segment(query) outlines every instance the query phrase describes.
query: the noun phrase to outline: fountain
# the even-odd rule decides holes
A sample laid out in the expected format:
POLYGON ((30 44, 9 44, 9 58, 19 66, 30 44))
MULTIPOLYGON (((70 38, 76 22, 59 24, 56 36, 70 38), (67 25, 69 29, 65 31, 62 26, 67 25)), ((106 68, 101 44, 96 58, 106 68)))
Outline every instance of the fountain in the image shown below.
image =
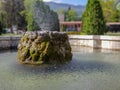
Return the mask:
POLYGON ((59 22, 57 13, 53 12, 50 8, 41 1, 37 0, 36 1, 32 1, 33 3, 32 7, 28 7, 30 6, 29 4, 27 8, 29 13, 29 10, 32 10, 31 16, 29 16, 30 20, 28 20, 28 29, 34 29, 34 30, 26 32, 22 37, 20 42, 18 46, 18 58, 21 63, 26 64, 53 64, 64 63, 71 60, 72 58, 71 48, 69 43, 67 34, 66 33, 58 32, 59 30, 59 22), (41 29, 41 31, 37 30, 36 32, 36 26, 41 29))
POLYGON ((46 31, 38 31, 36 32, 26 32, 23 36, 18 46, 18 58, 21 63, 26 64, 55 64, 64 63, 71 60, 72 58, 71 48, 69 43, 67 34, 66 33, 62 33, 54 31, 50 32, 46 31))
MULTIPOLYGON (((49 30, 50 28, 43 26, 45 28, 41 28, 43 31, 27 31, 22 37, 20 42, 18 46, 18 52, 13 50, 4 51, 0 50, 0 90, 119 90, 120 86, 119 84, 120 82, 120 51, 113 51, 109 50, 95 49, 88 47, 80 47, 77 42, 76 46, 70 46, 67 34, 62 32, 53 31, 50 30, 56 30, 58 29, 53 29, 49 30), (36 64, 34 65, 22 65, 16 62, 17 55, 18 53, 18 58, 21 63, 26 64, 36 64), (67 62, 71 60, 72 57, 72 61, 69 63, 57 65, 60 63, 64 63, 67 62), (56 64, 54 65, 47 65, 49 64, 56 64), (48 64, 46 65, 40 65, 42 64, 48 64), (72 47, 72 54, 71 51, 71 47, 72 47), (45 31, 47 29, 48 31, 45 31), (72 55, 73 52, 73 57, 72 55)), ((7 40, 12 44, 9 40, 13 40, 15 38, 10 37, 10 39, 6 38, 4 39, 7 40)), ((76 36, 73 40, 75 39, 76 42, 76 36)), ((0 39, 2 44, 2 38, 1 39, 0 39)), ((27 0, 30 1, 32 0, 27 0)))
POLYGON ((46 31, 59 31, 60 27, 59 29, 59 21, 57 13, 51 10, 50 10, 49 6, 45 5, 42 1, 38 1, 35 5, 33 9, 35 9, 33 11, 33 15, 38 26, 38 28, 39 26, 41 30, 46 31))

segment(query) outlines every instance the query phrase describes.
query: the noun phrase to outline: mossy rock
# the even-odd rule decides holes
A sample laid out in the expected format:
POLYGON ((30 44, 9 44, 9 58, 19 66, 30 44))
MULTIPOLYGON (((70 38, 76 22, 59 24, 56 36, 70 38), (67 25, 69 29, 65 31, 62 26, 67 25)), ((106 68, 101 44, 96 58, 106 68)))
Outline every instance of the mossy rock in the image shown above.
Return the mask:
POLYGON ((36 64, 34 65, 39 64, 37 65, 46 64, 58 64, 65 63, 72 60, 71 46, 70 46, 67 34, 66 33, 54 32, 55 31, 47 32, 39 31, 37 32, 26 32, 21 39, 21 40, 18 46, 18 59, 21 63, 26 64, 36 64))

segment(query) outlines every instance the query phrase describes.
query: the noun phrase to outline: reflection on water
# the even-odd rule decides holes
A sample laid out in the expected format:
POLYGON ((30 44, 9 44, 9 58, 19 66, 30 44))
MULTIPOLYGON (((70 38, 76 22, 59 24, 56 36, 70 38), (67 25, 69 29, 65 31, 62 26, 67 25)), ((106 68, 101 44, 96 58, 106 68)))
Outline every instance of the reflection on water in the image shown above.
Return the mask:
POLYGON ((114 53, 118 52, 119 54, 120 51, 115 50, 103 49, 96 49, 88 47, 78 46, 72 46, 72 48, 73 52, 77 52, 88 53, 98 52, 107 53, 114 53))
POLYGON ((50 66, 46 65, 42 66, 34 66, 22 65, 17 62, 17 51, 10 51, 0 52, 0 90, 120 90, 120 84, 119 86, 120 80, 120 52, 118 51, 105 50, 105 51, 97 49, 98 50, 94 50, 90 48, 80 47, 75 47, 74 45, 73 50, 73 60, 70 62, 63 65, 54 66, 56 65, 50 66))

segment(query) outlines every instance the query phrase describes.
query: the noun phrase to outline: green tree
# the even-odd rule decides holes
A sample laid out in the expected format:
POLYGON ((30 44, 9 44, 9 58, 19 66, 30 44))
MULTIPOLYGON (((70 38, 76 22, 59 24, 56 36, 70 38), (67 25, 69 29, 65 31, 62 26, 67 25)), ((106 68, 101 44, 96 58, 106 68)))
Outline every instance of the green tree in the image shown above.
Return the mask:
POLYGON ((120 11, 117 10, 116 9, 111 17, 111 22, 119 22, 120 20, 120 11))
POLYGON ((3 29, 1 21, 0 22, 0 36, 2 33, 2 29, 3 29))
POLYGON ((36 3, 41 0, 25 0, 24 3, 25 10, 21 12, 24 14, 25 14, 27 23, 27 28, 29 31, 33 31, 39 29, 37 23, 35 22, 34 13, 34 9, 35 3, 36 3))
POLYGON ((73 9, 70 7, 69 7, 67 11, 66 13, 65 11, 65 21, 76 21, 78 16, 77 12, 73 9))
POLYGON ((16 25, 20 27, 25 26, 25 18, 23 16, 22 17, 20 13, 24 8, 23 1, 25 0, 5 0, 0 2, 1 3, 0 7, 1 6, 0 8, 1 14, 0 14, 3 19, 2 20, 2 24, 6 27, 7 27, 11 28, 11 33, 13 31, 12 28, 13 27, 11 26, 16 25))
POLYGON ((83 32, 90 35, 99 35, 104 34, 105 30, 106 32, 106 28, 105 19, 104 21, 103 13, 99 0, 88 0, 88 2, 85 10, 82 16, 82 26, 83 24, 82 28, 83 32))
POLYGON ((118 7, 119 5, 120 4, 115 1, 117 0, 100 0, 100 2, 102 6, 104 16, 106 21, 109 22, 119 22, 120 20, 120 10, 116 10, 120 7, 118 7))
POLYGON ((4 2, 0 1, 0 20, 2 27, 5 27, 6 25, 6 21, 7 13, 8 12, 4 11, 3 5, 4 7, 4 2))

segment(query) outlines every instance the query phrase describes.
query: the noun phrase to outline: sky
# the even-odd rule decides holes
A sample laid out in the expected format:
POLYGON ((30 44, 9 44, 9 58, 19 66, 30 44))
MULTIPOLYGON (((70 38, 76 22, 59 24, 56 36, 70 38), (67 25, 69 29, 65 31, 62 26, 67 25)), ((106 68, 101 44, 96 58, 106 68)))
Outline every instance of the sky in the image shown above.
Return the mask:
POLYGON ((53 2, 60 3, 64 3, 76 5, 86 5, 87 1, 88 0, 44 0, 42 1, 48 2, 52 1, 53 2))

